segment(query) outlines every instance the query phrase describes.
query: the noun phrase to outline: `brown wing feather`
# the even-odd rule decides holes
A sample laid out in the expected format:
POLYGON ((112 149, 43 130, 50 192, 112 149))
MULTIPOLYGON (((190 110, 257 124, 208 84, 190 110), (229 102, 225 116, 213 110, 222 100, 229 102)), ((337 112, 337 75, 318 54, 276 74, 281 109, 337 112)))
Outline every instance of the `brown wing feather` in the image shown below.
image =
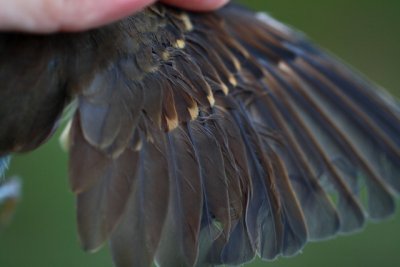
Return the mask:
POLYGON ((134 189, 128 201, 127 208, 120 222, 111 236, 110 242, 114 260, 117 266, 152 266, 154 256, 157 250, 166 218, 169 199, 169 188, 170 178, 168 172, 166 148, 161 137, 153 143, 144 141, 140 154, 139 168, 135 178, 134 189))
POLYGON ((265 259, 294 255, 299 252, 307 241, 323 239, 360 229, 367 218, 378 220, 388 217, 394 210, 394 198, 400 191, 400 110, 397 103, 335 59, 310 44, 304 37, 266 15, 256 14, 231 4, 215 13, 205 14, 187 13, 157 4, 129 18, 102 28, 78 34, 57 34, 46 37, 0 34, 0 81, 7 81, 0 89, 0 113, 2 117, 0 131, 0 156, 13 151, 22 151, 36 147, 49 135, 65 103, 73 96, 79 100, 70 135, 70 176, 72 189, 77 194, 79 235, 86 249, 95 250, 111 235, 111 249, 117 266, 150 266, 154 259, 161 266, 210 266, 222 264, 238 265, 251 260, 257 255, 265 259), (18 82, 13 72, 18 66, 22 66, 18 72, 22 77, 18 82), (38 63, 28 72, 31 57, 38 63), (17 106, 18 114, 3 99, 17 106), (27 94, 22 94, 27 86, 33 87, 27 94), (16 64, 5 68, 6 60, 16 64), (24 52, 17 56, 15 47, 24 52))

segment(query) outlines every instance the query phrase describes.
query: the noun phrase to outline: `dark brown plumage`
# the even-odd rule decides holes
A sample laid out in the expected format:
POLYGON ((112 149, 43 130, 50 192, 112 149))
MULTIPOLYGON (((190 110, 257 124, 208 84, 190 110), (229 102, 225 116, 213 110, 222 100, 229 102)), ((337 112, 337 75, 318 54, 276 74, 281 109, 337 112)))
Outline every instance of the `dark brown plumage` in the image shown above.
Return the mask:
POLYGON ((116 266, 151 266, 154 259, 161 266, 210 266, 222 264, 237 265, 252 260, 257 253, 264 259, 296 255, 307 241, 325 239, 341 233, 348 233, 360 229, 367 218, 375 220, 386 218, 394 212, 394 198, 400 192, 400 114, 397 102, 336 60, 310 44, 303 36, 265 15, 258 15, 231 4, 215 13, 205 14, 187 13, 158 4, 122 21, 91 31, 79 33, 63 33, 46 36, 5 33, 0 34, 0 156, 35 149, 51 135, 64 108, 73 100, 76 104, 67 143, 70 153, 70 186, 77 197, 78 230, 84 250, 95 251, 109 239, 116 266))

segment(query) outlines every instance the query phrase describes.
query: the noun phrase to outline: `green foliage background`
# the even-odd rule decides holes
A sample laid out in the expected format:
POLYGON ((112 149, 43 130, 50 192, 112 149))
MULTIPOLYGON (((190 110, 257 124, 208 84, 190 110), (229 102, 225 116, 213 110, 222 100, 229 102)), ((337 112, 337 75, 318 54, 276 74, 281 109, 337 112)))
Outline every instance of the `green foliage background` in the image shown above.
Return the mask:
MULTIPOLYGON (((108 250, 104 249, 93 255, 84 254, 80 249, 75 227, 74 196, 68 191, 67 174, 67 156, 59 147, 57 140, 53 140, 35 152, 14 158, 8 175, 16 174, 23 177, 24 185, 23 198, 13 222, 0 236, 0 267, 69 267, 73 266, 98 267, 108 267, 112 266, 108 250)), ((399 97, 400 93, 399 83, 400 79, 399 65, 400 57, 400 1, 394 0, 318 0, 250 0, 241 2, 255 9, 267 11, 277 18, 301 30, 322 46, 333 52, 366 74, 372 79, 399 97)), ((394 218, 377 225, 371 223, 364 232, 350 237, 342 237, 326 242, 309 244, 300 256, 268 263, 256 262, 247 266, 283 266, 287 267, 296 266, 353 266, 371 267, 400 266, 400 211, 394 218)))

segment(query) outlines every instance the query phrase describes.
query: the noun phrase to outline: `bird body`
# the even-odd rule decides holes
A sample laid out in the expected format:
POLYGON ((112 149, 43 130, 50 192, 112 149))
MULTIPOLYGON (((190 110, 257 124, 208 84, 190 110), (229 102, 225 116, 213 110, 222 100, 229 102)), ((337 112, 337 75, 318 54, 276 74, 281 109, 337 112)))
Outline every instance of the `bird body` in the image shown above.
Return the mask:
POLYGON ((367 219, 378 220, 386 218, 395 212, 395 197, 400 193, 400 110, 396 101, 337 60, 314 46, 301 34, 289 28, 265 14, 256 14, 235 5, 229 5, 214 13, 201 14, 184 12, 161 4, 156 4, 128 18, 101 28, 79 33, 59 33, 51 35, 32 35, 17 33, 0 33, 0 157, 16 152, 25 152, 36 148, 50 137, 57 125, 63 111, 70 102, 75 103, 65 142, 70 155, 69 172, 72 191, 76 194, 78 229, 83 249, 94 252, 108 239, 116 266, 150 266, 155 260, 159 266, 191 266, 238 265, 250 261, 257 255, 266 260, 296 255, 308 241, 323 240, 338 234, 349 233, 361 229, 367 219))

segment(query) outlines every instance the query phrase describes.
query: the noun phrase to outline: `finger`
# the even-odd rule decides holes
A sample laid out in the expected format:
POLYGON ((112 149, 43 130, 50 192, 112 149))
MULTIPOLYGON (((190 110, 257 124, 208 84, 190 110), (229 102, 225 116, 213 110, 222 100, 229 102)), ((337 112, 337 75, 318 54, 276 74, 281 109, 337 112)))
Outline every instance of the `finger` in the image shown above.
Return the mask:
POLYGON ((106 24, 133 13, 156 1, 154 0, 60 0, 56 1, 50 0, 17 0, 13 1, 5 0, 0 0, 0 30, 17 30, 46 33, 63 30, 72 31, 83 30, 106 24))
POLYGON ((190 0, 192 1, 184 0, 160 0, 163 2, 172 5, 190 10, 201 11, 208 11, 216 9, 221 7, 230 1, 228 0, 190 0))

